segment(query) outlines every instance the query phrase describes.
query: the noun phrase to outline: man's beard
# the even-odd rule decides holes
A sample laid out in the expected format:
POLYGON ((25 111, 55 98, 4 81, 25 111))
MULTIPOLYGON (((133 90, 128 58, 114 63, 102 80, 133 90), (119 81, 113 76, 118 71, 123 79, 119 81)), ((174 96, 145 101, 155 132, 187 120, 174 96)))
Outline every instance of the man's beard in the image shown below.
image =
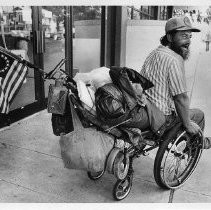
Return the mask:
POLYGON ((170 48, 175 52, 181 56, 182 56, 183 59, 186 60, 189 58, 190 52, 189 48, 185 48, 184 45, 178 46, 178 44, 174 42, 172 42, 170 48))

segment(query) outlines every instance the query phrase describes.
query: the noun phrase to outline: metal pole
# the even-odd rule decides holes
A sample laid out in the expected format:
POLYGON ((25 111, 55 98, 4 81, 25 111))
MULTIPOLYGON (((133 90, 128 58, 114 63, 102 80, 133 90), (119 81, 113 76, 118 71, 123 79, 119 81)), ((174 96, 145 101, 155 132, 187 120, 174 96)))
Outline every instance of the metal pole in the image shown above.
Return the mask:
POLYGON ((116 6, 108 6, 107 12, 108 10, 107 19, 107 39, 106 62, 106 66, 108 67, 113 66, 115 65, 115 61, 116 43, 116 6))
POLYGON ((106 20, 106 10, 105 6, 102 6, 101 9, 102 9, 101 18, 101 36, 100 51, 100 66, 104 66, 105 64, 105 36, 106 20))
POLYGON ((65 20, 64 18, 65 24, 65 57, 66 61, 65 66, 65 70, 72 78, 73 76, 73 38, 72 31, 73 33, 72 27, 73 15, 72 8, 74 7, 70 6, 65 6, 65 20))
MULTIPOLYGON (((43 47, 40 46, 43 41, 43 37, 39 36, 36 35, 41 34, 37 32, 42 32, 42 7, 38 6, 33 6, 32 9, 32 21, 33 41, 33 58, 35 66, 39 67, 39 68, 43 69, 44 65, 43 47), (39 50, 42 49, 41 51, 39 50)), ((35 99, 39 101, 42 108, 43 107, 45 106, 45 99, 44 82, 42 76, 42 74, 38 71, 35 70, 34 72, 35 82, 35 99)))

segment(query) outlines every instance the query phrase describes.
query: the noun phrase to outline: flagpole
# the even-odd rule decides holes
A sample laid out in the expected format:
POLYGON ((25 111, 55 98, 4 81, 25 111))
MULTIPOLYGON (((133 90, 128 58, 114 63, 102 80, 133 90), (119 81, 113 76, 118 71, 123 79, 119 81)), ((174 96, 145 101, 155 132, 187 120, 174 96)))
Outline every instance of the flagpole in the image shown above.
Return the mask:
POLYGON ((1 52, 12 58, 17 60, 21 63, 29 67, 30 68, 32 68, 39 71, 45 78, 49 76, 58 69, 62 67, 61 66, 65 63, 66 59, 61 59, 61 60, 56 66, 53 70, 48 73, 44 72, 44 70, 40 68, 28 61, 19 56, 12 53, 8 50, 0 46, 0 52, 1 52))
POLYGON ((21 59, 20 62, 24 64, 30 68, 33 68, 37 70, 41 73, 45 75, 48 73, 45 73, 43 69, 40 68, 29 62, 24 59, 21 59))
POLYGON ((5 42, 5 37, 4 28, 3 21, 0 20, 1 22, 1 26, 2 38, 5 49, 7 49, 6 40, 5 42))
POLYGON ((33 68, 37 70, 41 73, 45 75, 46 75, 46 74, 43 69, 40 68, 36 66, 28 61, 24 59, 19 56, 12 53, 8 50, 0 46, 0 53, 2 50, 2 52, 11 57, 15 59, 24 64, 30 68, 33 68))

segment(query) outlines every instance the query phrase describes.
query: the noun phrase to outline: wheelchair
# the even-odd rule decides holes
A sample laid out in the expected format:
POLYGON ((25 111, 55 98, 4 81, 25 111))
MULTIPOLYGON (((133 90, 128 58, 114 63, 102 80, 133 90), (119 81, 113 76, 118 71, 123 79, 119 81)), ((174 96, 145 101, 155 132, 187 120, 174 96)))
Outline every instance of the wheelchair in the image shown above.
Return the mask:
MULTIPOLYGON (((132 145, 125 146, 121 149, 115 146, 110 153, 107 160, 106 169, 103 171, 96 173, 88 172, 88 177, 92 180, 96 180, 102 177, 103 173, 106 171, 113 174, 117 179, 116 183, 113 189, 113 196, 115 200, 119 201, 127 197, 132 187, 133 173, 134 175, 133 164, 133 160, 140 157, 142 155, 146 156, 148 152, 156 148, 158 148, 154 162, 154 167, 153 171, 155 180, 158 186, 164 189, 176 189, 182 186, 185 182, 190 176, 193 172, 197 165, 201 155, 203 146, 203 141, 201 136, 191 137, 186 131, 182 130, 180 122, 175 127, 168 131, 165 135, 158 139, 155 139, 150 130, 143 132, 141 137, 143 142, 142 148, 137 148, 132 145)), ((124 142, 128 142, 125 139, 124 142)))
POLYGON ((118 201, 122 200, 128 196, 132 188, 133 177, 134 175, 133 164, 133 160, 140 157, 141 155, 145 156, 153 149, 158 148, 154 162, 154 167, 153 172, 155 181, 160 188, 167 189, 176 189, 182 186, 188 179, 194 171, 198 163, 202 152, 203 144, 203 136, 199 135, 191 136, 186 132, 179 121, 174 121, 165 131, 160 137, 150 130, 141 131, 136 129, 136 137, 141 144, 135 145, 134 144, 128 132, 122 129, 122 124, 111 127, 104 124, 89 110, 84 107, 78 96, 77 87, 75 81, 66 74, 61 68, 63 62, 62 60, 54 70, 45 75, 45 79, 56 79, 54 75, 59 72, 63 79, 64 85, 69 91, 71 100, 80 118, 86 126, 94 126, 99 130, 108 133, 114 137, 114 146, 108 155, 105 165, 104 171, 94 172, 88 171, 87 174, 91 180, 97 180, 101 178, 105 172, 112 174, 116 177, 117 181, 113 187, 113 198, 118 201))

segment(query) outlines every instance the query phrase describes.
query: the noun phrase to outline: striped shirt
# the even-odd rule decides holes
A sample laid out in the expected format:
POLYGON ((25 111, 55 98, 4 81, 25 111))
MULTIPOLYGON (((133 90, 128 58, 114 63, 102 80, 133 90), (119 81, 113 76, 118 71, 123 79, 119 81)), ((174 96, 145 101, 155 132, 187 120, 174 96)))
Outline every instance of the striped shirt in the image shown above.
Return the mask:
POLYGON ((146 91, 146 94, 149 100, 153 102, 165 115, 170 115, 175 109, 173 98, 173 96, 186 92, 187 92, 186 81, 185 76, 184 61, 182 57, 167 47, 160 45, 159 47, 150 53, 146 59, 142 68, 140 74, 151 81, 155 86, 146 91))

